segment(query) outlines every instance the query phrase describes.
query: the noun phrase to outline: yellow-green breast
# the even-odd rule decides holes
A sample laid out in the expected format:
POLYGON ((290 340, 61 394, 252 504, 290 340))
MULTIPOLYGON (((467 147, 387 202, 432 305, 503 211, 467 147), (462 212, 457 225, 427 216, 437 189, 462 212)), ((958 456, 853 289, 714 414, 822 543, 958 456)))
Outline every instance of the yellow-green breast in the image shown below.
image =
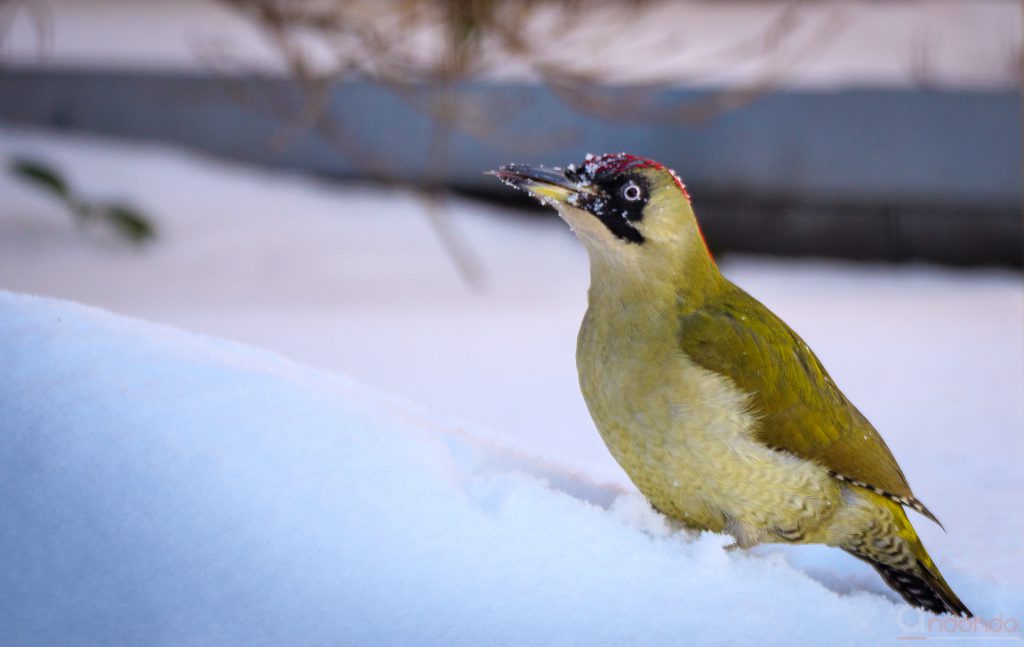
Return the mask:
POLYGON ((616 285, 612 278, 591 287, 589 307, 578 337, 577 362, 583 395, 597 427, 609 449, 640 491, 662 512, 692 527, 733 534, 742 546, 764 541, 808 541, 841 504, 841 486, 820 464, 769 448, 754 437, 758 420, 749 397, 728 378, 696 365, 679 347, 676 328, 679 320, 676 296, 651 285, 643 289, 616 285))

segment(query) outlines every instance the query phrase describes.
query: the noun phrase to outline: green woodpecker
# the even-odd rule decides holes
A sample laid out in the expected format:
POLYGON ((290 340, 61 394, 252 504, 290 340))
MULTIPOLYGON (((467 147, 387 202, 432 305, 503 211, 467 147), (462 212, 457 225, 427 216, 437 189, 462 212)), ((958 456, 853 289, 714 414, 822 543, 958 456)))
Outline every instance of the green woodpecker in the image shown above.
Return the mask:
POLYGON ((686 526, 731 535, 742 549, 762 542, 819 543, 838 547, 871 564, 888 584, 910 604, 933 612, 972 615, 946 582, 919 539, 903 508, 909 507, 939 523, 912 492, 900 467, 878 432, 837 387, 808 345, 770 310, 720 274, 704 242, 685 187, 673 171, 653 161, 624 154, 587 157, 583 164, 563 169, 507 165, 491 174, 556 208, 587 249, 591 275, 588 305, 577 341, 577 366, 582 392, 591 415, 610 452, 655 509, 686 526))

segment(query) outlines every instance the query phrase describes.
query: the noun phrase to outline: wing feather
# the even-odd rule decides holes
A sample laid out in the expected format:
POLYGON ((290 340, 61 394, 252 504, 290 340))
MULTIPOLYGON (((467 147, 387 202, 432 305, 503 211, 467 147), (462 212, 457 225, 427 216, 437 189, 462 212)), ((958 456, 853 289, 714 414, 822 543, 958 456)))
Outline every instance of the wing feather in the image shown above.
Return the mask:
POLYGON ((819 463, 843 479, 861 483, 890 495, 916 502, 904 474, 880 434, 835 385, 821 363, 804 341, 780 319, 754 298, 730 283, 719 299, 696 311, 682 312, 680 317, 679 344, 687 356, 704 368, 728 377, 742 390, 751 395, 753 406, 759 417, 758 438, 767 445, 819 463))

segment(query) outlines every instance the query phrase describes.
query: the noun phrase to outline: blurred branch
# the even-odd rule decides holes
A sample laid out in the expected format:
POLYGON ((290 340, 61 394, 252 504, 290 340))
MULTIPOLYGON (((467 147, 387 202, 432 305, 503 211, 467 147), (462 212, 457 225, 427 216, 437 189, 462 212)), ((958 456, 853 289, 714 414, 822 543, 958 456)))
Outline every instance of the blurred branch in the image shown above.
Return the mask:
MULTIPOLYGON (((438 190, 446 179, 452 135, 459 133, 526 152, 569 142, 573 132, 542 132, 528 138, 505 127, 525 105, 525 101, 494 100, 475 92, 468 82, 511 68, 538 80, 581 113, 641 123, 699 123, 752 102, 777 89, 794 63, 825 46, 843 26, 839 9, 831 11, 806 40, 793 46, 802 23, 801 9, 806 0, 788 1, 756 32, 693 58, 714 70, 729 71, 753 64, 759 66, 750 81, 671 105, 664 105, 660 91, 681 79, 669 76, 608 93, 607 66, 600 50, 607 43, 625 43, 623 35, 632 33, 654 1, 608 2, 556 2, 540 0, 220 0, 260 26, 280 60, 285 75, 296 83, 300 97, 296 105, 276 98, 264 102, 285 125, 272 143, 278 148, 312 131, 369 177, 384 182, 402 181, 387 159, 363 143, 330 108, 334 88, 347 79, 361 77, 382 85, 433 122, 421 186, 430 221, 442 244, 469 284, 479 283, 479 266, 447 221, 438 190), (592 54, 585 60, 564 54, 575 44, 586 43, 592 54)), ((674 54, 682 49, 672 37, 659 44, 637 38, 636 60, 660 55, 659 47, 674 54)), ((701 81, 692 74, 687 82, 701 81)))
MULTIPOLYGON (((658 98, 666 86, 665 81, 633 86, 631 91, 625 92, 619 87, 611 94, 589 74, 567 73, 564 69, 541 62, 534 63, 544 81, 561 99, 581 112, 606 118, 649 124, 700 124, 728 112, 745 106, 779 89, 795 65, 825 47, 845 27, 845 20, 840 8, 834 6, 806 38, 789 52, 781 51, 784 43, 792 45, 801 22, 799 10, 803 2, 788 2, 764 28, 755 34, 700 58, 719 61, 722 71, 754 61, 760 65, 752 80, 719 90, 710 91, 699 97, 667 106, 658 104, 658 98)), ((702 76, 688 75, 685 82, 692 85, 708 81, 713 71, 702 76)))
MULTIPOLYGON (((0 0, 0 53, 8 35, 13 29, 19 14, 26 15, 36 37, 37 51, 42 58, 52 47, 53 39, 53 19, 49 9, 44 2, 27 0, 0 0)), ((4 58, 0 55, 0 66, 4 58)))
MULTIPOLYGON (((682 79, 675 77, 647 81, 626 95, 611 99, 604 80, 608 67, 599 51, 592 53, 590 66, 570 56, 550 57, 554 45, 584 38, 588 44, 618 42, 631 31, 630 16, 635 21, 653 1, 548 3, 542 0, 393 0, 385 3, 354 0, 220 0, 260 24, 281 56, 287 76, 298 82, 305 104, 289 119, 284 141, 309 130, 322 129, 328 115, 330 88, 346 79, 361 75, 383 85, 434 120, 446 122, 448 132, 460 131, 480 139, 512 140, 501 132, 513 112, 508 106, 486 105, 486 98, 474 96, 465 84, 506 63, 519 64, 578 110, 599 116, 639 122, 695 122, 744 106, 779 87, 795 63, 827 45, 844 26, 838 4, 824 3, 832 9, 809 37, 786 53, 784 45, 792 45, 802 24, 801 9, 808 0, 786 1, 760 31, 692 58, 687 62, 712 61, 722 72, 759 62, 752 80, 676 106, 657 105, 657 92, 682 79), (607 20, 584 20, 583 12, 612 12, 607 20)), ((382 167, 362 150, 354 155, 357 142, 348 134, 333 137, 344 155, 360 166, 382 167)), ((653 44, 641 38, 642 54, 655 58, 673 43, 653 44)), ((700 84, 701 77, 690 74, 685 81, 700 84)))

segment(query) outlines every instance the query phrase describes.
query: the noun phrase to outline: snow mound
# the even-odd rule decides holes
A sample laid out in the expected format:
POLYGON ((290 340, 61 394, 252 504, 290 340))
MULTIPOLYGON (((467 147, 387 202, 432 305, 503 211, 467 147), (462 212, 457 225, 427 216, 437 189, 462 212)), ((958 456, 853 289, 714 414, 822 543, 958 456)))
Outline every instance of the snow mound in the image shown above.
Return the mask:
MULTIPOLYGON (((0 402, 0 630, 3 645, 126 645, 549 644, 553 645, 722 643, 761 644, 875 643, 922 631, 920 617, 886 595, 826 586, 791 565, 782 553, 724 552, 727 538, 674 531, 635 494, 620 493, 485 443, 400 401, 377 394, 352 382, 237 344, 146 324, 70 303, 0 292, 0 362, 5 370, 0 402)), ((1009 610, 1005 596, 970 581, 960 592, 977 611, 1009 610)))

